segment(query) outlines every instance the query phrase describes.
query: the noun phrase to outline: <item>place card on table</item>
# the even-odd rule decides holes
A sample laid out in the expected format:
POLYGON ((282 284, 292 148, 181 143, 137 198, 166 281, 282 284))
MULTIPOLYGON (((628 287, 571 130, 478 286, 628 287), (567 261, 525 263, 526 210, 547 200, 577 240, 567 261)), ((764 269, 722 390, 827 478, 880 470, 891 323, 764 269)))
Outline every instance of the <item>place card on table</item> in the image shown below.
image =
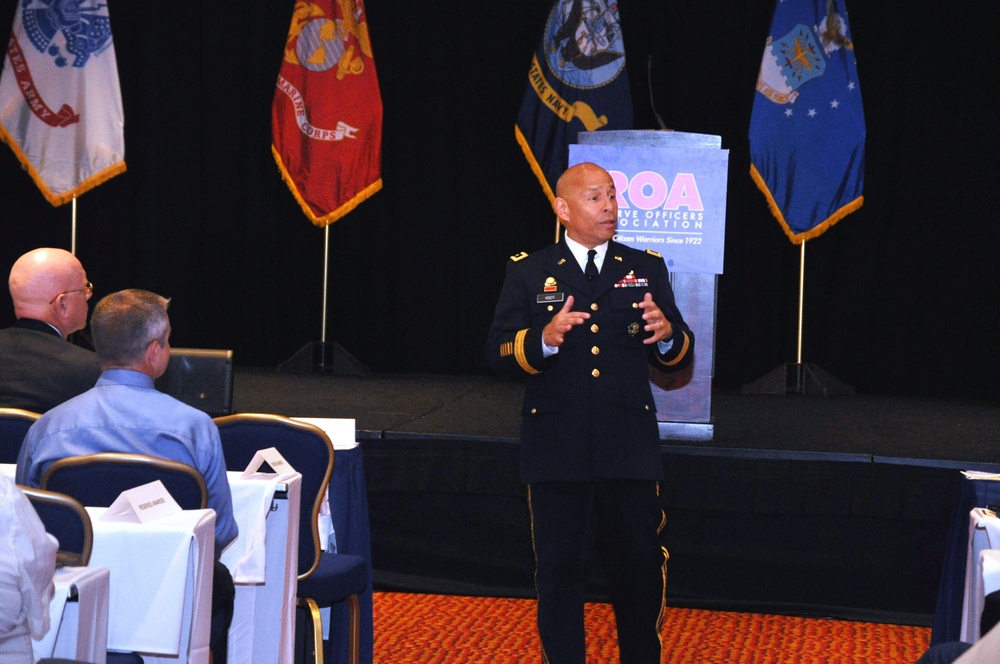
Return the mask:
POLYGON ((979 480, 1000 480, 1000 473, 996 473, 981 471, 968 470, 962 471, 962 475, 968 479, 979 480))
POLYGON ((145 523, 182 511, 179 505, 168 492, 161 480, 151 482, 122 492, 100 518, 103 521, 121 521, 145 523))
POLYGON ((294 475, 297 471, 284 458, 276 448, 272 447, 257 451, 246 468, 241 478, 244 479, 250 479, 266 463, 277 476, 279 480, 294 475))
POLYGON ((323 430, 330 439, 335 449, 351 449, 357 446, 356 435, 356 422, 354 418, 325 418, 293 417, 292 419, 314 425, 323 430))

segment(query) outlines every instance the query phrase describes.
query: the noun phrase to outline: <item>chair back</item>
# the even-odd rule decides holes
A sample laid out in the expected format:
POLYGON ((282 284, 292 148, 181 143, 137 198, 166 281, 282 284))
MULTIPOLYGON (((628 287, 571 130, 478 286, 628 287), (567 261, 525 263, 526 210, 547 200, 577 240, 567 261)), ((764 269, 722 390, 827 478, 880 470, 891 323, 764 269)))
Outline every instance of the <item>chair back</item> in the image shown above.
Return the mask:
POLYGON ((56 560, 62 564, 76 566, 86 566, 89 562, 93 541, 93 531, 90 517, 81 503, 70 496, 65 494, 23 486, 19 486, 34 508, 48 533, 54 536, 60 542, 56 560))
POLYGON ((197 470, 183 463, 156 457, 139 454, 111 453, 99 453, 91 455, 68 457, 55 461, 44 471, 41 481, 41 488, 70 495, 86 506, 109 507, 123 491, 160 479, 169 493, 183 509, 206 509, 208 501, 208 490, 203 478, 197 470))
POLYGON ((0 408, 0 463, 16 463, 23 440, 29 428, 42 414, 18 408, 0 408))
POLYGON ((302 507, 300 515, 298 565, 299 579, 308 578, 319 564, 321 549, 318 526, 320 510, 332 475, 334 460, 333 445, 326 433, 314 425, 279 415, 256 413, 244 413, 215 418, 219 431, 228 470, 244 471, 258 450, 274 447, 291 466, 302 475, 302 507))

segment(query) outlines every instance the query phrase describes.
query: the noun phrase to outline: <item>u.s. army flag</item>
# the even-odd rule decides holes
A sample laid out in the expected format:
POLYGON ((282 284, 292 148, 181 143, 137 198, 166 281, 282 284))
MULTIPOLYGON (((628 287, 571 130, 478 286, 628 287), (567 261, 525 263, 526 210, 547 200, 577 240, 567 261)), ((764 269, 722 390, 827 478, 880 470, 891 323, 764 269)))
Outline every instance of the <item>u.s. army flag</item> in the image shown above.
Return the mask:
POLYGON ((60 11, 55 11, 51 0, 19 0, 0 78, 0 138, 8 144, 48 201, 60 206, 127 169, 124 160, 124 115, 107 3, 90 0, 72 0, 58 3, 60 11))

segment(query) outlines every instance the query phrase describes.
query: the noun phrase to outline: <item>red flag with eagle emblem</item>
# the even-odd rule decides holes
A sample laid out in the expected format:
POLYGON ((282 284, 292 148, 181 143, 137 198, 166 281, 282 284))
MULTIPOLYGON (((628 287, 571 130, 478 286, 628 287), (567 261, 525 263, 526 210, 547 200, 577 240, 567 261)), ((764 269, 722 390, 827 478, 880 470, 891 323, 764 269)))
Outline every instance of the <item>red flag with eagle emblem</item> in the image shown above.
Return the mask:
POLYGON ((124 115, 107 3, 90 0, 18 0, 0 79, 0 139, 8 144, 48 201, 55 206, 63 204, 126 170, 124 159, 124 115))
POLYGON ((325 226, 334 223, 380 189, 382 106, 363 0, 313 0, 296 2, 272 106, 272 152, 284 179, 304 212, 316 226, 325 226))

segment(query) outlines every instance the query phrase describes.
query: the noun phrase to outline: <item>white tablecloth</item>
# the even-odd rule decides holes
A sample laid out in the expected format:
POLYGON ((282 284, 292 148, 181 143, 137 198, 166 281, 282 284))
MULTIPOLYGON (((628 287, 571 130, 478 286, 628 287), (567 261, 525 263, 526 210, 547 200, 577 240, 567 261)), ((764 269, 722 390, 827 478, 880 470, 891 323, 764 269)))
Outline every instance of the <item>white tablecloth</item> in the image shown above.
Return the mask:
POLYGON ((297 585, 297 568, 301 475, 297 473, 280 481, 272 474, 257 474, 251 479, 241 479, 242 472, 230 472, 228 476, 233 497, 234 513, 239 529, 239 536, 223 553, 221 560, 233 574, 236 592, 233 621, 229 633, 228 657, 230 662, 269 664, 290 664, 294 658, 295 604, 297 585), (275 491, 284 488, 284 497, 275 499, 275 491))
POLYGON ((974 644, 980 637, 980 620, 986 594, 1000 588, 1000 547, 1000 518, 987 509, 976 507, 970 513, 968 548, 960 640, 974 644))
POLYGON ((111 576, 109 610, 108 649, 139 652, 148 664, 155 662, 189 662, 205 664, 209 661, 209 646, 214 549, 215 512, 211 510, 186 510, 146 523, 100 521, 107 508, 86 507, 94 527, 94 542, 90 564, 109 568, 111 576))
POLYGON ((106 660, 109 607, 109 570, 104 567, 67 567, 57 569, 54 576, 55 593, 50 603, 50 631, 40 640, 33 642, 33 648, 36 658, 55 657, 104 664, 106 660))

